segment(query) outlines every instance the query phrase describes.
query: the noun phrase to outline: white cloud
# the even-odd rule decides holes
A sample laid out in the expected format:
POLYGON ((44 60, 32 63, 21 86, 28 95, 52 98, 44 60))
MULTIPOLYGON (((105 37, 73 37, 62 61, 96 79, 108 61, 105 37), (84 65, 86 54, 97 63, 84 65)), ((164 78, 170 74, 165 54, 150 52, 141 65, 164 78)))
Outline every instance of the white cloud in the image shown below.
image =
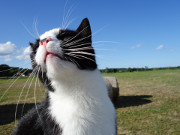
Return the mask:
POLYGON ((139 48, 143 45, 141 44, 137 44, 136 46, 132 46, 131 49, 139 48))
POLYGON ((157 47, 156 50, 160 50, 164 48, 164 45, 161 45, 157 47))
POLYGON ((5 43, 4 44, 0 43, 0 56, 3 56, 8 55, 14 53, 14 52, 16 48, 15 44, 14 44, 9 41, 5 43))
POLYGON ((21 60, 29 60, 31 51, 32 51, 30 46, 28 47, 26 47, 21 55, 16 56, 16 59, 21 60))
POLYGON ((28 62, 29 64, 31 49, 32 48, 28 47, 20 48, 16 46, 16 45, 9 41, 5 43, 0 43, 0 61, 3 61, 1 62, 0 63, 4 62, 3 63, 13 62, 11 63, 17 62, 17 60, 22 60, 26 63, 28 62))

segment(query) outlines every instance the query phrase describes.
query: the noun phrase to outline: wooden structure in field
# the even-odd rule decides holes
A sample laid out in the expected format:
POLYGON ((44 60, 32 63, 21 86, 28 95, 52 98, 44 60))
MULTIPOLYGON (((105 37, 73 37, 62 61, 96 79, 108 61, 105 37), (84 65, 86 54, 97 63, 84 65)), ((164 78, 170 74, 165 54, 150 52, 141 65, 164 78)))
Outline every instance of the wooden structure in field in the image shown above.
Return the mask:
POLYGON ((117 77, 112 77, 106 76, 108 77, 103 77, 105 81, 106 85, 108 89, 108 93, 110 98, 113 102, 117 100, 119 96, 119 89, 118 82, 116 78, 117 77))

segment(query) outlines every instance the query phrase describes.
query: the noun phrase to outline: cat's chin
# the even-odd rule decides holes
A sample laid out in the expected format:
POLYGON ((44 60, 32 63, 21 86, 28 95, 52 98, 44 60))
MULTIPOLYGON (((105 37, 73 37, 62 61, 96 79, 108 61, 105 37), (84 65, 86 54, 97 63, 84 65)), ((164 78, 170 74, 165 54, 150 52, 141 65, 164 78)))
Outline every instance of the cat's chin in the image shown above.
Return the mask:
POLYGON ((66 61, 65 61, 61 59, 57 56, 53 54, 49 54, 46 59, 46 64, 45 62, 46 67, 47 75, 50 79, 58 79, 62 78, 67 77, 67 75, 73 74, 79 70, 77 67, 77 66, 70 62, 66 61))

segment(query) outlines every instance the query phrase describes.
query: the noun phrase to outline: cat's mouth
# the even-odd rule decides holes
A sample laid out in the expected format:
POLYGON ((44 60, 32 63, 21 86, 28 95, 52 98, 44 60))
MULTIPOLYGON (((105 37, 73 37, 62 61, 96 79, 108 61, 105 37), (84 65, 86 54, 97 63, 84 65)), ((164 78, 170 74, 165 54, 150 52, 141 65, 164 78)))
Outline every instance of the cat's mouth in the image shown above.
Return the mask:
POLYGON ((58 57, 59 59, 63 59, 58 55, 54 53, 48 52, 47 52, 45 56, 44 62, 46 63, 46 59, 49 58, 58 57))

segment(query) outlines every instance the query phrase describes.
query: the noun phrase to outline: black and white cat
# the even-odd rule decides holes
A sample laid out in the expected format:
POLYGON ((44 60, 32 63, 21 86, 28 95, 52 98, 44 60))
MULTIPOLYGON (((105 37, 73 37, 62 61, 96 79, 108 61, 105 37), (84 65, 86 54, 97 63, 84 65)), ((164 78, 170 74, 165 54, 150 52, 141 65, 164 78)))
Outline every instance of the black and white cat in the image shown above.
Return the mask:
POLYGON ((45 100, 40 104, 25 115, 19 122, 12 135, 116 135, 116 115, 114 107, 108 96, 106 85, 97 67, 94 50, 92 46, 91 35, 91 30, 89 22, 87 18, 85 18, 76 30, 61 29, 57 28, 46 32, 37 40, 35 44, 30 43, 32 50, 31 57, 33 69, 37 71, 39 78, 48 92, 45 100))

